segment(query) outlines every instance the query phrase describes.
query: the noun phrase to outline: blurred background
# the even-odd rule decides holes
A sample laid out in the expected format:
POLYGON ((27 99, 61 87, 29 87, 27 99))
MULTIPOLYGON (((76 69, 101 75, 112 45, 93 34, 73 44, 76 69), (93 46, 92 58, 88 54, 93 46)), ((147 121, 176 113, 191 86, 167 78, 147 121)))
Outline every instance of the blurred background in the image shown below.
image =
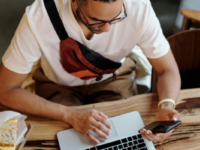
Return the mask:
MULTIPOLYGON (((196 10, 200 10, 200 0, 151 0, 152 5, 161 24, 164 34, 166 38, 175 33, 180 31, 182 24, 183 20, 183 16, 181 15, 180 10, 183 8, 188 8, 196 10)), ((32 4, 34 0, 0 0, 0 52, 0 57, 1 59, 5 51, 9 45, 11 40, 18 25, 22 16, 25 11, 26 6, 30 5, 32 4)))

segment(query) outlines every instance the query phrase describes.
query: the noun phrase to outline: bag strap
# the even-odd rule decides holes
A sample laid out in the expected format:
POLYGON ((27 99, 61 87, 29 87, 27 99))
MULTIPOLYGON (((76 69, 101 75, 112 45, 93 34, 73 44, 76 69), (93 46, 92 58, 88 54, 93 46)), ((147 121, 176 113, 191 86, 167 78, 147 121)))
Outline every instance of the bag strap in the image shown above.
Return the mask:
POLYGON ((60 39, 62 41, 68 38, 69 38, 69 37, 64 27, 64 26, 60 17, 54 1, 55 0, 44 0, 45 7, 49 16, 50 19, 56 32, 60 39))

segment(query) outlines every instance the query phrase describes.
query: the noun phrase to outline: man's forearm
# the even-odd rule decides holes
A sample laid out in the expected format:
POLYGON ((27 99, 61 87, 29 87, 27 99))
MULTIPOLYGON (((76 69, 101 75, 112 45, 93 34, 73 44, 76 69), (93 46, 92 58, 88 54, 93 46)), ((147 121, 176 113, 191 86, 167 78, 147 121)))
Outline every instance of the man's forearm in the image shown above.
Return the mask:
POLYGON ((62 121, 66 121, 70 116, 70 114, 72 110, 72 108, 62 105, 51 102, 44 99, 32 93, 20 88, 13 88, 0 96, 0 104, 6 107, 25 113, 31 114, 48 118, 62 121))
MULTIPOLYGON (((181 81, 180 80, 180 76, 178 70, 169 70, 171 71, 166 71, 159 75, 158 79, 157 88, 158 93, 159 97, 159 101, 163 100, 164 99, 172 99, 176 102, 178 98, 180 90, 181 81)), ((169 102, 165 102, 167 103, 163 103, 161 107, 166 107, 173 108, 173 103, 169 102)))

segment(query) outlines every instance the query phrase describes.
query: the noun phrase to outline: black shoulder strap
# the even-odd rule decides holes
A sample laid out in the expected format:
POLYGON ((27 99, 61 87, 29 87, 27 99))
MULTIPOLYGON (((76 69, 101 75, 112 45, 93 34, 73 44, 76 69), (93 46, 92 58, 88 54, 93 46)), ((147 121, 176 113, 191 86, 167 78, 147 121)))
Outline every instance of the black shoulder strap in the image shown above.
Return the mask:
POLYGON ((44 0, 44 2, 47 12, 52 23, 56 32, 60 39, 62 41, 68 38, 69 37, 65 29, 61 19, 60 17, 54 1, 55 0, 44 0))

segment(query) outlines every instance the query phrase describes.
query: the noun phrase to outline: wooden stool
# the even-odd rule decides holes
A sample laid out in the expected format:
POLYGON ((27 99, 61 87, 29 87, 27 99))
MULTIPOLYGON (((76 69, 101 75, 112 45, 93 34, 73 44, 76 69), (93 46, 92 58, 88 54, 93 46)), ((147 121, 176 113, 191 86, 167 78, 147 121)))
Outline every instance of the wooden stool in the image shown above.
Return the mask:
POLYGON ((182 10, 181 12, 184 17, 184 18, 181 31, 187 30, 191 27, 198 28, 200 28, 200 11, 198 11, 187 9, 182 9, 182 10))

